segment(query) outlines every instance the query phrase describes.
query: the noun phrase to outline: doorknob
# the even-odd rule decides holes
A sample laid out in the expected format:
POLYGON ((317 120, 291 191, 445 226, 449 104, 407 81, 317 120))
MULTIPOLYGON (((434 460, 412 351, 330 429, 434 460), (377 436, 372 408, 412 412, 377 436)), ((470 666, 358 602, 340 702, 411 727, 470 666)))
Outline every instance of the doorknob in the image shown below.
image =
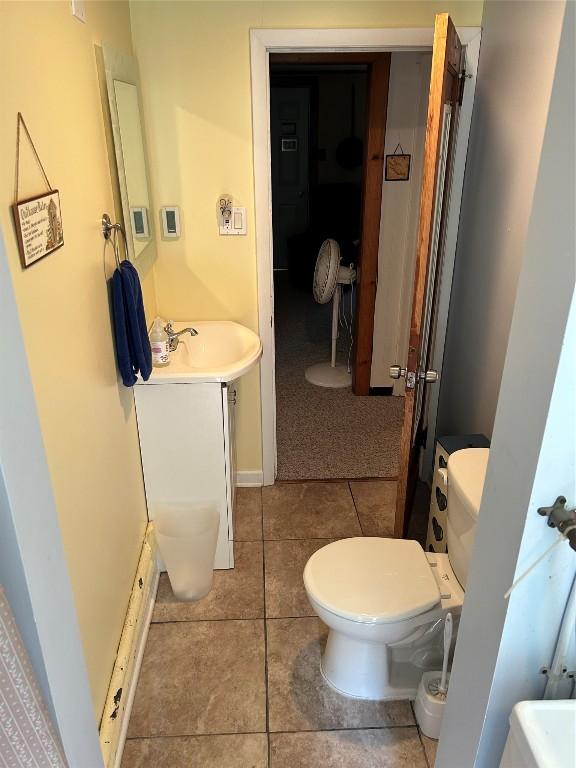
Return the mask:
POLYGON ((419 378, 426 383, 435 383, 438 379, 438 375, 437 371, 431 369, 429 370, 419 372, 419 378))
POLYGON ((399 379, 406 376, 406 368, 398 365, 392 365, 389 370, 389 374, 391 378, 395 379, 399 379))

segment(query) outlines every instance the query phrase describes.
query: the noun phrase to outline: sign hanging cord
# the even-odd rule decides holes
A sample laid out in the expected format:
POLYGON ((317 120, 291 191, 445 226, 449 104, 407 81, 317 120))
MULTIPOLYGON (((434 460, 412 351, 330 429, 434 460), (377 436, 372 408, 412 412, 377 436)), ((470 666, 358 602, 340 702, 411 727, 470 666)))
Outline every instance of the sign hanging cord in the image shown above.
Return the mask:
POLYGON ((49 191, 53 189, 48 178, 37 151, 21 112, 18 112, 17 119, 17 131, 16 154, 14 202, 14 203, 18 203, 19 179, 20 142, 20 128, 23 127, 39 167, 40 168, 49 191))

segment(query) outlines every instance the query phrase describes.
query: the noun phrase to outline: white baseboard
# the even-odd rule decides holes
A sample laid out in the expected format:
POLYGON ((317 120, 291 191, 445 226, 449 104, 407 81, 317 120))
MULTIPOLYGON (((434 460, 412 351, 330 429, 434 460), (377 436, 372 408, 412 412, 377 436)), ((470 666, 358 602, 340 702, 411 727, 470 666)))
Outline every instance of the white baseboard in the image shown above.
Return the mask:
POLYGON ((130 716, 156 595, 159 576, 156 543, 149 524, 146 534, 126 615, 100 728, 100 744, 106 768, 120 768, 123 750, 130 716))
POLYGON ((252 471, 238 471, 236 474, 236 485, 239 487, 259 487, 263 486, 263 470, 254 470, 252 471))

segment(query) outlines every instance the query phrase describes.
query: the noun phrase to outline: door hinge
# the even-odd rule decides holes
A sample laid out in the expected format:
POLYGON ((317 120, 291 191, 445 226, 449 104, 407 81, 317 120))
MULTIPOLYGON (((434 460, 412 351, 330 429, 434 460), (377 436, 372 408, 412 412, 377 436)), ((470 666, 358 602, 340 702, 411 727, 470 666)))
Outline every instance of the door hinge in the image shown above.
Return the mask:
POLYGON ((416 373, 409 370, 406 374, 406 389, 413 389, 415 388, 416 378, 416 373))

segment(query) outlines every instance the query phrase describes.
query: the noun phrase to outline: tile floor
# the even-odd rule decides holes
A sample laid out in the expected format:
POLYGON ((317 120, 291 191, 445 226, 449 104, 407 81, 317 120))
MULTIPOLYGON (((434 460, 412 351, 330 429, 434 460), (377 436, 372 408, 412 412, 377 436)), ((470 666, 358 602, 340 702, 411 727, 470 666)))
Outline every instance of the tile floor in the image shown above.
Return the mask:
POLYGON ((383 481, 283 483, 265 489, 239 489, 235 523, 237 564, 234 570, 216 572, 214 590, 199 603, 179 603, 174 598, 166 574, 162 575, 132 712, 122 765, 127 768, 240 768, 432 768, 436 744, 419 734, 410 702, 363 702, 342 697, 325 684, 319 671, 319 660, 327 630, 310 609, 302 583, 302 570, 310 554, 333 539, 357 535, 390 535, 393 518, 395 483, 383 481))

